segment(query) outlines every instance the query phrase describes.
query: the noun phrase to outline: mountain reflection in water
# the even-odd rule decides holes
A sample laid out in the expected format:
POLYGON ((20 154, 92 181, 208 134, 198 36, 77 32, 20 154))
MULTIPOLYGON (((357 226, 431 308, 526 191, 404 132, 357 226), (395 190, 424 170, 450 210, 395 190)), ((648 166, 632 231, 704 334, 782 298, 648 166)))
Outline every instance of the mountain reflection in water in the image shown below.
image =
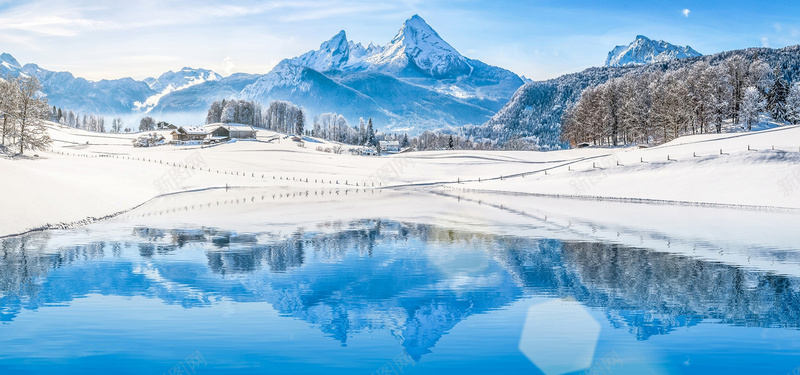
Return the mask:
POLYGON ((34 310, 51 305, 69 305, 71 301, 92 294, 155 299, 189 309, 213 306, 223 298, 237 303, 266 302, 282 315, 306 321, 344 346, 356 332, 388 331, 416 362, 432 351, 442 337, 468 317, 500 309, 522 298, 533 296, 571 298, 587 306, 601 309, 614 327, 627 330, 640 341, 669 333, 679 327, 690 327, 708 320, 737 326, 796 329, 800 323, 800 283, 797 278, 766 273, 687 257, 610 244, 522 238, 450 230, 434 226, 387 221, 367 220, 346 223, 330 223, 324 232, 298 231, 287 238, 268 233, 245 234, 209 228, 191 229, 134 228, 124 237, 79 244, 60 244, 49 231, 0 240, 0 321, 12 322, 25 310, 34 310))

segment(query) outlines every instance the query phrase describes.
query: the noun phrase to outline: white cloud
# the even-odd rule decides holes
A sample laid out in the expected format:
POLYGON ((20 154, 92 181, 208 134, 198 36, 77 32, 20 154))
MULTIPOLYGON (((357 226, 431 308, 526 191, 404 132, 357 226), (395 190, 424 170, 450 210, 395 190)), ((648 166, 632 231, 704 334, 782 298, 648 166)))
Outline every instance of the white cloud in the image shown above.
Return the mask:
POLYGON ((687 9, 683 9, 682 12, 683 16, 685 17, 689 17, 690 11, 688 8, 687 9))
POLYGON ((769 47, 769 42, 767 37, 762 37, 761 39, 761 43, 763 47, 769 47))
POLYGON ((222 63, 224 70, 225 75, 227 76, 231 75, 234 71, 235 66, 230 56, 227 56, 222 62, 222 63))
POLYGON ((776 32, 780 33, 782 30, 782 25, 780 23, 776 23, 775 22, 774 27, 776 31, 776 32))

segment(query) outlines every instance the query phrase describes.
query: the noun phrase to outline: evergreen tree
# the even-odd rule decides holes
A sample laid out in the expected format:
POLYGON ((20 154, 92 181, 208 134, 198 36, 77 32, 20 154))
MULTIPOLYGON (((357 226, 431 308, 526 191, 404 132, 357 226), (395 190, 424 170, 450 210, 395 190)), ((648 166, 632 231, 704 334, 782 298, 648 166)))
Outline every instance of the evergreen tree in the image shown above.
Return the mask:
POLYGON ((295 131, 296 135, 301 137, 304 135, 305 127, 305 116, 302 110, 297 114, 297 118, 295 126, 295 131))
POLYGON ((787 113, 786 105, 789 92, 789 87, 781 72, 779 66, 775 70, 775 79, 769 93, 768 108, 774 120, 780 122, 786 121, 787 113))
POLYGON ((787 98, 787 120, 793 124, 800 124, 800 82, 795 82, 792 86, 789 94, 787 98))
POLYGON ((366 134, 367 136, 366 145, 375 146, 376 146, 377 142, 376 141, 375 132, 373 127, 373 123, 371 118, 369 118, 367 126, 366 134))

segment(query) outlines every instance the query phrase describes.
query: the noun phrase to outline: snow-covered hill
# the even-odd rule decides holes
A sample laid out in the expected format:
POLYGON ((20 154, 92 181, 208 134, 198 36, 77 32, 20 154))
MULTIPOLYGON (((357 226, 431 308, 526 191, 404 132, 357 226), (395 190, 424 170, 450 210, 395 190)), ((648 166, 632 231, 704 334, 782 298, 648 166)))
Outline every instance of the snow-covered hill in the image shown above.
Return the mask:
MULTIPOLYGON (((49 224, 78 222, 89 217, 98 218, 133 207, 160 194, 225 186, 264 188, 269 195, 325 191, 324 200, 354 199, 335 209, 318 210, 320 206, 296 199, 286 200, 286 213, 296 213, 317 220, 328 215, 339 220, 348 213, 363 217, 365 206, 352 189, 361 189, 373 183, 386 195, 392 192, 391 186, 405 186, 396 193, 402 196, 397 210, 383 203, 367 206, 375 208, 377 217, 383 212, 403 213, 408 206, 408 186, 423 191, 440 187, 439 192, 461 194, 461 188, 521 193, 504 197, 503 206, 532 213, 542 208, 523 194, 568 195, 590 199, 632 200, 638 203, 676 201, 692 204, 740 205, 800 208, 800 196, 794 171, 800 159, 796 141, 800 135, 800 126, 790 126, 744 134, 707 134, 680 138, 661 146, 644 149, 632 148, 588 148, 546 152, 510 151, 440 151, 404 153, 388 157, 367 157, 318 151, 316 146, 331 147, 331 142, 310 139, 303 148, 283 135, 263 130, 258 131, 259 142, 243 141, 211 147, 191 146, 164 146, 153 148, 135 148, 130 145, 136 134, 101 134, 48 124, 54 152, 38 151, 39 158, 11 160, 0 157, 0 174, 9 181, 28 181, 21 184, 7 184, 0 198, 0 205, 16 215, 0 215, 0 236, 21 232, 49 224), (180 179, 175 179, 175 165, 191 170, 180 179), (388 166, 397 169, 396 173, 380 173, 388 166), (338 196, 332 189, 351 189, 349 196, 343 190, 338 196), (303 202, 310 204, 308 210, 297 208, 303 202), (192 171, 189 163, 200 168, 192 171)), ((463 218, 463 214, 451 216, 452 210, 431 210, 429 205, 422 205, 419 214, 443 213, 442 221, 453 222, 463 218)), ((530 228, 530 217, 514 214, 515 218, 530 228)), ((585 202, 578 201, 573 212, 585 212, 585 202)), ((571 201, 558 200, 556 206, 561 206, 571 201)), ((614 210, 597 211, 602 216, 614 210)), ((282 214, 266 216, 283 218, 282 214)))
POLYGON ((642 35, 638 35, 634 41, 628 45, 621 45, 617 46, 609 53, 604 66, 627 66, 647 64, 657 62, 662 62, 690 57, 698 57, 703 55, 688 46, 679 46, 668 43, 662 40, 654 40, 642 35))

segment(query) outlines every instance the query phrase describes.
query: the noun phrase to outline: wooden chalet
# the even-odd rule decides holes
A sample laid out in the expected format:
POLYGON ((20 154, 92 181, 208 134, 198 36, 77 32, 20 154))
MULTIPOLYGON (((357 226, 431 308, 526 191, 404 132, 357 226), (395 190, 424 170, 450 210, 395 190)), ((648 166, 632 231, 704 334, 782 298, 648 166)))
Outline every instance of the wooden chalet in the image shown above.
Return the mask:
POLYGON ((200 127, 186 127, 182 126, 171 132, 172 137, 173 141, 179 141, 183 142, 192 141, 201 141, 207 138, 207 133, 204 128, 200 127))

